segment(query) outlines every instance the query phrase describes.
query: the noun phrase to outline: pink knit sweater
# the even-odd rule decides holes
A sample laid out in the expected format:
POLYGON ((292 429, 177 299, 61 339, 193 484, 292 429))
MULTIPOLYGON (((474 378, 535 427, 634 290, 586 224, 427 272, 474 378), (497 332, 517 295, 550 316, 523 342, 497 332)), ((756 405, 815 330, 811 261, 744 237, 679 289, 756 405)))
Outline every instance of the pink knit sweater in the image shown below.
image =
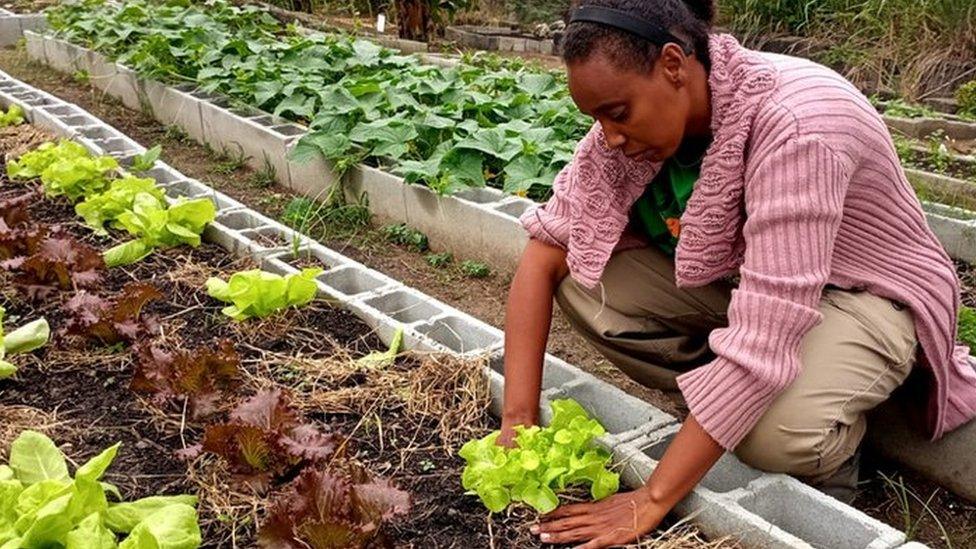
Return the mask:
MULTIPOLYGON (((681 220, 682 232, 676 253, 676 284, 681 287, 701 286, 737 271, 741 277, 728 311, 729 326, 710 334, 710 345, 718 358, 677 378, 693 415, 724 448, 732 450, 752 428, 777 395, 795 380, 801 367, 799 351, 802 338, 823 318, 817 308, 825 284, 862 289, 907 304, 913 314, 921 348, 919 365, 931 371, 931 393, 927 408, 930 433, 934 440, 976 415, 976 372, 968 360, 968 348, 955 344, 959 283, 951 261, 927 225, 920 204, 907 181, 883 121, 859 91, 834 72, 806 60, 746 50, 730 35, 715 35, 710 40, 713 141, 704 158, 701 175, 681 220)), ((572 277, 587 287, 596 287, 612 251, 635 244, 625 232, 629 211, 661 164, 630 160, 619 151, 608 148, 598 123, 580 143, 573 160, 557 177, 553 199, 523 215, 522 222, 532 237, 565 248, 572 277)))

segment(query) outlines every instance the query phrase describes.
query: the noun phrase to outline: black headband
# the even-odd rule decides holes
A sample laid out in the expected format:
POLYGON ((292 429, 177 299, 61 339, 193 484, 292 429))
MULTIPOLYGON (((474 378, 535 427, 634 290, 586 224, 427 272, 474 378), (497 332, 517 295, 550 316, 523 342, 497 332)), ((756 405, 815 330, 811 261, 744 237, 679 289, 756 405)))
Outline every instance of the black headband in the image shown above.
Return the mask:
POLYGON ((637 36, 659 46, 672 42, 680 46, 687 53, 691 52, 686 44, 660 25, 619 10, 598 6, 582 6, 574 11, 569 22, 589 22, 602 24, 619 29, 637 36))

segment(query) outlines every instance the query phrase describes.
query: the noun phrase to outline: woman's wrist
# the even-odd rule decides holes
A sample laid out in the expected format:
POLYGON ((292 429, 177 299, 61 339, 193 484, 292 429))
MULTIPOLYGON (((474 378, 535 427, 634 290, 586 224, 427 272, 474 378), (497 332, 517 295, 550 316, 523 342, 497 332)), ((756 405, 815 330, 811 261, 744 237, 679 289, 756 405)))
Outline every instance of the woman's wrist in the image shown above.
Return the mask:
POLYGON ((517 410, 504 410, 502 416, 502 421, 503 425, 508 426, 522 425, 529 426, 534 425, 538 423, 538 414, 528 410, 517 410))

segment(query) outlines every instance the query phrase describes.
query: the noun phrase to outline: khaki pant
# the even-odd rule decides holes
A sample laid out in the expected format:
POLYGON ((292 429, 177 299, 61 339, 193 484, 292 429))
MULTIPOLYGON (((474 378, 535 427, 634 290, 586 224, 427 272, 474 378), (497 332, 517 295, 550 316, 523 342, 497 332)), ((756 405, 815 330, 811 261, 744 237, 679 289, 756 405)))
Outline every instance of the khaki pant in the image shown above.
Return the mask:
MULTIPOLYGON (((734 450, 741 460, 761 470, 793 474, 813 484, 832 482, 857 449, 866 431, 865 413, 887 399, 906 379, 915 362, 917 341, 911 313, 901 305, 865 292, 848 291, 827 287, 818 306, 824 320, 807 334, 801 347, 801 370, 797 379, 779 395, 753 429, 734 450)), ((663 390, 676 390, 675 376, 709 361, 713 356, 708 346, 709 331, 727 325, 726 312, 733 286, 722 281, 697 289, 680 289, 675 286, 673 260, 655 247, 621 252, 612 257, 597 289, 589 292, 567 276, 558 289, 557 301, 574 326, 615 365, 640 384, 663 390)))

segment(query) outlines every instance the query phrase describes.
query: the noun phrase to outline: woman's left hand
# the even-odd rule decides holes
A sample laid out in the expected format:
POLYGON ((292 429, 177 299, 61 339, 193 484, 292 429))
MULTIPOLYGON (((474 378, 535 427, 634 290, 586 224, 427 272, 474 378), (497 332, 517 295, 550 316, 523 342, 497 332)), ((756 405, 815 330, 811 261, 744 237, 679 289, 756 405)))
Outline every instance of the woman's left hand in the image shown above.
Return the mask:
POLYGON ((531 530, 533 534, 538 534, 543 543, 563 544, 581 542, 577 549, 595 549, 623 545, 637 541, 639 537, 650 532, 658 526, 669 510, 652 499, 646 489, 640 489, 635 491, 616 494, 597 502, 562 506, 553 512, 542 517, 539 525, 532 525, 531 530))

